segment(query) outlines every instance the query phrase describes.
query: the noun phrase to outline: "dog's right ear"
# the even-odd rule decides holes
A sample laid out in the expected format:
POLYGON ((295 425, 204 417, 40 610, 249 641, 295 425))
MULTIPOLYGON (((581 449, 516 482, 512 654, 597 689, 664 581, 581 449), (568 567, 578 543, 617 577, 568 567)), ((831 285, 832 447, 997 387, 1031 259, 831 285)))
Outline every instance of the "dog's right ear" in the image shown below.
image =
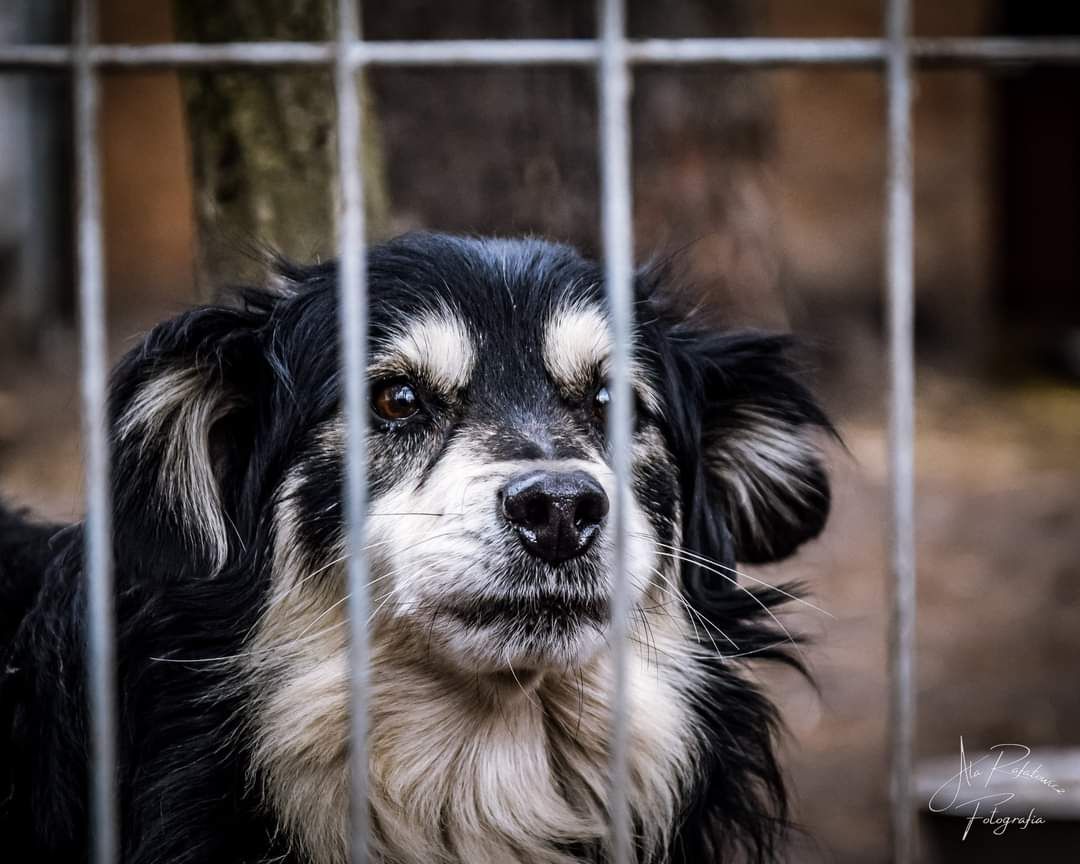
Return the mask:
POLYGON ((115 526, 118 550, 135 547, 145 557, 184 562, 197 570, 215 572, 223 567, 234 549, 244 547, 238 506, 255 450, 258 413, 267 409, 256 402, 273 372, 266 354, 264 329, 270 306, 238 308, 211 306, 195 309, 157 326, 114 369, 110 392, 115 526))

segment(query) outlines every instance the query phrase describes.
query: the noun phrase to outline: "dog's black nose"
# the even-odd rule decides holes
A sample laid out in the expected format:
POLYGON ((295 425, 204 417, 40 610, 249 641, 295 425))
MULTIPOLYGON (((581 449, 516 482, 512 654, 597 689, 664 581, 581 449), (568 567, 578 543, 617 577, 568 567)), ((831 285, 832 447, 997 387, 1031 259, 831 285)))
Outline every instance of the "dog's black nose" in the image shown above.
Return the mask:
POLYGON ((560 472, 540 470, 512 477, 502 489, 502 508, 505 518, 516 530, 522 543, 531 553, 552 563, 562 562, 581 554, 591 545, 609 509, 607 496, 598 481, 584 471, 560 472))

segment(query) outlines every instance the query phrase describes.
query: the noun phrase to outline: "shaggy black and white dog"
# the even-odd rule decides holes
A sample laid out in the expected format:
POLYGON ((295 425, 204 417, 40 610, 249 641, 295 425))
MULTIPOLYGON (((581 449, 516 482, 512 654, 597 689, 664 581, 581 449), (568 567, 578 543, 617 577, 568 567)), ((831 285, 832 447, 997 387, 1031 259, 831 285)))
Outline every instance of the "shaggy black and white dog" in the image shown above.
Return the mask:
MULTIPOLYGON (((370 451, 372 639, 370 771, 375 860, 381 864, 557 864, 607 861, 606 787, 611 676, 608 504, 613 491, 605 438, 610 348, 601 269, 564 245, 415 234, 371 251, 370 451)), ((200 307, 159 326, 117 366, 111 385, 121 742, 119 773, 124 862, 304 862, 340 864, 347 859, 347 665, 341 512, 343 430, 333 263, 282 268, 269 290, 242 292, 236 305, 200 307)), ((734 563, 780 560, 823 529, 830 493, 815 441, 829 423, 793 369, 785 336, 715 330, 679 309, 658 270, 638 274, 633 378, 636 406, 628 577, 632 587, 629 796, 639 861, 700 863, 744 856, 773 861, 786 815, 783 783, 774 752, 775 710, 745 671, 752 660, 789 658, 773 608, 787 595, 735 578, 734 563)), ((7 861, 75 862, 87 859, 87 767, 81 526, 40 525, 0 510, 0 846, 7 861)))

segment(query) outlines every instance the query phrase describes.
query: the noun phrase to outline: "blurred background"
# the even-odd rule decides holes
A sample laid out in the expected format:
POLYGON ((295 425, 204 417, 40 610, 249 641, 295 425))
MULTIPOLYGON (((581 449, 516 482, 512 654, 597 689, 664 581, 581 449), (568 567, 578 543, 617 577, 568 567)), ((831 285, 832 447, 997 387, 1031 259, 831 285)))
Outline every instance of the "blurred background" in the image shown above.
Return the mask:
MULTIPOLYGON (((920 70, 915 89, 918 411, 919 757, 957 757, 960 735, 970 749, 1005 742, 1055 748, 1080 746, 1080 87, 1077 68, 920 70)), ((676 254, 684 275, 734 323, 796 330, 848 448, 831 450, 836 512, 826 535, 793 560, 758 574, 772 581, 801 576, 831 617, 798 615, 793 623, 813 638, 810 656, 821 693, 792 678, 773 681, 791 729, 786 749, 804 835, 788 854, 792 861, 887 861, 885 371, 883 332, 884 87, 878 69, 743 70, 693 67, 637 69, 633 99, 635 230, 639 256, 676 254)), ((109 74, 103 87, 106 234, 111 348, 119 356, 152 323, 213 295, 225 284, 260 279, 253 250, 268 244, 305 260, 332 255, 333 95, 329 72, 109 74)), ((442 69, 373 69, 366 75, 368 206, 374 239, 417 228, 486 233, 536 232, 598 251, 597 91, 588 69, 442 69)), ((0 491, 52 518, 77 518, 81 505, 72 255, 70 105, 64 76, 2 75, 0 93, 0 491)), ((102 0, 102 39, 117 42, 325 39, 332 35, 330 0, 102 0)), ((632 36, 879 36, 883 5, 873 0, 633 0, 628 21, 632 36)), ((567 0, 455 0, 366 0, 363 29, 368 39, 592 37, 594 4, 567 0)), ((914 18, 917 35, 1080 35, 1080 4, 991 0, 917 0, 914 18)), ((69 27, 63 0, 9 0, 0 6, 0 42, 65 42, 69 27)), ((927 860, 986 860, 1015 840, 943 851, 928 819, 924 836, 927 860)), ((1023 836, 1046 854, 1066 852, 1077 840, 1033 825, 1023 836)), ((1080 821, 1080 770, 1070 791, 1080 821)))

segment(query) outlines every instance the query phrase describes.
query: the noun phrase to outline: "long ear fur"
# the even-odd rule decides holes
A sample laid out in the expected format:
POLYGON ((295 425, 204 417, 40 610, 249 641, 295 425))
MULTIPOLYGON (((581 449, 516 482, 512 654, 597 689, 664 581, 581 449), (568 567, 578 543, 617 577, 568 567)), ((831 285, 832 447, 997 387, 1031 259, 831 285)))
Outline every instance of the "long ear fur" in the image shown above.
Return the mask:
POLYGON ((118 550, 125 548, 124 537, 136 543, 136 548, 213 573, 223 567, 235 545, 244 543, 239 502, 254 449, 257 411, 266 409, 253 403, 252 394, 267 391, 259 386, 272 372, 265 355, 260 327, 266 320, 268 309, 250 305, 242 309, 203 306, 156 327, 115 369, 111 387, 114 493, 118 550))
POLYGON ((823 529, 830 509, 830 489, 817 442, 822 432, 831 433, 831 424, 807 387, 800 381, 790 355, 794 343, 790 336, 744 331, 697 338, 693 348, 704 386, 702 448, 714 496, 723 506, 739 560, 756 563, 784 559, 823 529))
MULTIPOLYGON (((651 315, 642 329, 661 331, 652 341, 661 361, 671 414, 669 429, 680 464, 683 489, 685 546, 729 566, 736 560, 753 563, 781 560, 822 530, 829 512, 830 491, 817 443, 822 434, 835 434, 825 414, 800 377, 791 357, 794 341, 790 336, 750 330, 723 330, 688 314, 670 289, 670 264, 662 264, 640 274, 638 289, 651 315)), ((689 578, 694 582, 700 574, 692 566, 689 578)))

